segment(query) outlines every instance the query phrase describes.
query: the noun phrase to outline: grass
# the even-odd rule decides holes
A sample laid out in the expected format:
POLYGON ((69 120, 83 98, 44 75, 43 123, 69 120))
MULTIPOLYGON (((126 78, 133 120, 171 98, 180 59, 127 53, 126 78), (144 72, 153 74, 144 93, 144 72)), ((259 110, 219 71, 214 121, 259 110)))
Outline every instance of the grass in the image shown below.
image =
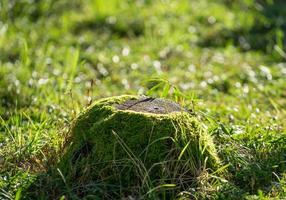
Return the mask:
MULTIPOLYGON (((41 174, 45 174, 60 161, 62 151, 69 136, 69 128, 74 118, 92 102, 103 97, 124 94, 147 94, 157 97, 171 98, 188 107, 203 120, 215 141, 218 152, 227 172, 224 177, 205 171, 181 193, 194 199, 286 199, 286 130, 286 98, 285 25, 285 3, 281 0, 243 0, 159 1, 125 1, 81 0, 11 1, 5 0, 0 2, 0 154, 0 199, 20 199, 25 197, 29 188, 41 174)), ((157 185, 150 189, 149 194, 174 187, 170 185, 157 185)), ((90 195, 94 195, 99 187, 91 186, 90 195)), ((52 193, 42 198, 52 198, 52 193)), ((61 200, 67 194, 61 194, 61 200)))

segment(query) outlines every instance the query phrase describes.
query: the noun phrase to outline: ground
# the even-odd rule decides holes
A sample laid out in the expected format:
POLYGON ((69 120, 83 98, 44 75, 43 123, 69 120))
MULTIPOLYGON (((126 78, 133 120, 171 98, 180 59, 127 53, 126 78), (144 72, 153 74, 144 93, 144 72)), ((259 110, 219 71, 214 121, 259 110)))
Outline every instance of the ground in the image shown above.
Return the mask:
MULTIPOLYGON (((221 179, 216 173, 208 170, 201 174, 185 192, 199 199, 281 199, 286 198, 285 152, 286 148, 285 122, 286 112, 286 55, 285 50, 286 4, 281 0, 202 0, 198 1, 180 0, 154 0, 123 1, 115 0, 85 0, 7 1, 0 1, 0 172, 0 197, 6 199, 19 199, 25 195, 26 191, 39 175, 44 174, 61 160, 62 150, 67 144, 70 134, 69 128, 78 114, 94 101, 106 97, 124 94, 141 94, 172 99, 185 107, 200 118, 214 139, 223 167, 228 173, 221 179)), ((167 188, 154 187, 154 191, 167 188)))

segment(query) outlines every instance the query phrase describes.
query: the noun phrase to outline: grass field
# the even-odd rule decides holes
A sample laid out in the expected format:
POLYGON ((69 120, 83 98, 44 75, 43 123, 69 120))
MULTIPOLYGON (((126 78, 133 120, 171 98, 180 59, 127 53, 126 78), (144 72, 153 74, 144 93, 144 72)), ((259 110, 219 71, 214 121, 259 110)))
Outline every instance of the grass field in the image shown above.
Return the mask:
MULTIPOLYGON (((32 190, 35 184, 43 191, 49 191, 50 184, 42 185, 36 181, 40 175, 44 175, 60 161, 65 142, 69 135, 69 128, 76 116, 90 104, 100 98, 123 94, 142 94, 172 99, 192 109, 203 122, 214 139, 225 174, 220 176, 208 169, 203 170, 188 188, 184 188, 177 198, 186 199, 286 199, 286 3, 282 0, 128 0, 47 0, 43 1, 23 0, 1 0, 0 5, 0 199, 34 199, 38 191, 32 190)), ((84 197, 77 194, 68 195, 73 192, 72 186, 65 192, 39 193, 38 199, 96 199, 96 188, 84 197)), ((145 193, 156 193, 161 190, 165 187, 154 187, 145 193)), ((121 193, 115 199, 123 198, 121 193)))

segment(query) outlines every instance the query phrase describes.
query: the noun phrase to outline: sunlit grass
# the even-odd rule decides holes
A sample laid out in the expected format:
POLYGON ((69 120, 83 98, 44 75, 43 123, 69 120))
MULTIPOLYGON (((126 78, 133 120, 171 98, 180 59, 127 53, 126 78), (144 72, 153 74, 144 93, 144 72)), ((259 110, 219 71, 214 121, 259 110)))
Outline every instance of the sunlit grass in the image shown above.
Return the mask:
MULTIPOLYGON (((199 199, 249 199, 286 198, 285 173, 286 104, 285 97, 286 73, 285 50, 285 4, 281 1, 235 1, 223 0, 201 1, 173 0, 155 1, 82 0, 60 1, 51 0, 43 1, 4 1, 0 3, 0 198, 9 199, 20 199, 37 176, 48 171, 60 160, 61 152, 69 135, 69 128, 72 121, 83 109, 97 99, 104 97, 122 94, 146 94, 156 97, 169 98, 181 103, 203 120, 214 138, 226 173, 222 177, 217 173, 209 174, 205 169, 197 178, 196 183, 182 192, 182 196, 189 196, 199 199)), ((171 184, 148 187, 145 191, 146 196, 165 189, 170 190, 175 186, 171 184)))

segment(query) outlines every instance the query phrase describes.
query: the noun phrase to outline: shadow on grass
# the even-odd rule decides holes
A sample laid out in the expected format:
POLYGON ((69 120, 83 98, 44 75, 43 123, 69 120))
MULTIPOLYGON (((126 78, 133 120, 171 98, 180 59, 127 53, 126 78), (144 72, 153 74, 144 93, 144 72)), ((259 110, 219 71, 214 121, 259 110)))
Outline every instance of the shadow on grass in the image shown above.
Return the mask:
POLYGON ((81 32, 88 31, 95 31, 100 33, 104 33, 120 37, 137 37, 144 34, 144 21, 141 19, 136 18, 134 19, 127 19, 120 17, 99 17, 101 18, 96 18, 85 20, 79 23, 74 27, 73 32, 76 34, 80 34, 81 32))
POLYGON ((244 10, 241 8, 245 5, 239 1, 230 1, 226 0, 225 4, 232 8, 235 8, 241 10, 240 12, 252 12, 255 14, 254 21, 253 25, 249 28, 239 27, 233 30, 228 29, 224 27, 215 29, 202 35, 202 39, 199 41, 199 45, 203 47, 222 47, 226 46, 231 43, 232 44, 239 47, 244 51, 251 50, 260 50, 265 52, 269 52, 273 51, 273 45, 286 46, 286 22, 285 18, 286 14, 286 3, 282 0, 274 0, 273 3, 267 3, 264 1, 256 2, 251 6, 244 10))
POLYGON ((0 74, 0 112, 5 120, 6 112, 21 108, 29 107, 30 106, 32 101, 32 97, 24 92, 20 90, 18 81, 17 80, 13 81, 9 80, 3 75, 0 74), (1 110, 3 110, 2 114, 1 110))
MULTIPOLYGON (((75 0, 65 1, 50 0, 40 1, 22 1, 12 0, 10 1, 5 1, 0 3, 0 6, 3 7, 2 14, 4 21, 7 19, 14 21, 18 19, 21 19, 26 18, 32 22, 37 22, 40 18, 44 17, 48 17, 52 15, 59 14, 65 11, 66 10, 77 9, 81 6, 80 1, 75 0)), ((1 13, 0 11, 0 15, 1 17, 1 13)))
POLYGON ((237 190, 244 191, 244 193, 255 194, 260 190, 269 195, 275 195, 283 190, 283 186, 279 182, 280 179, 286 171, 286 141, 285 134, 274 133, 272 134, 261 136, 255 135, 254 138, 250 138, 246 137, 239 140, 232 139, 230 136, 220 132, 216 137, 219 142, 220 149, 220 157, 223 158, 223 162, 229 164, 228 171, 228 180, 237 190))

